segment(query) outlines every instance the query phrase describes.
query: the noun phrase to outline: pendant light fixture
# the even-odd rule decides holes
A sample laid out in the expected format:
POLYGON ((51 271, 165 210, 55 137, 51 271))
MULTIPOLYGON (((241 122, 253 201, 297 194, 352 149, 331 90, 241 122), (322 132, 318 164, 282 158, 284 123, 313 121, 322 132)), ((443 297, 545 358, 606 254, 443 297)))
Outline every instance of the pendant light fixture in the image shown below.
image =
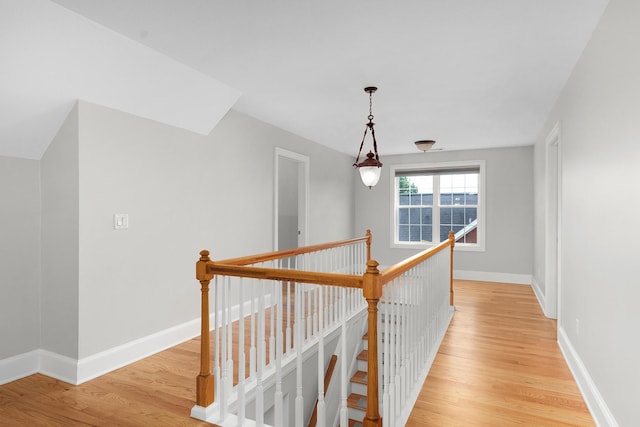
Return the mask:
POLYGON ((371 188, 377 184, 380 178, 382 164, 379 159, 377 148, 377 143, 375 135, 372 111, 372 94, 378 89, 375 87, 365 87, 364 91, 369 93, 369 109, 368 122, 366 125, 359 151, 355 162, 353 166, 358 169, 363 183, 371 189, 371 188), (373 152, 370 150, 365 159, 358 164, 367 133, 370 130, 373 141, 373 152))

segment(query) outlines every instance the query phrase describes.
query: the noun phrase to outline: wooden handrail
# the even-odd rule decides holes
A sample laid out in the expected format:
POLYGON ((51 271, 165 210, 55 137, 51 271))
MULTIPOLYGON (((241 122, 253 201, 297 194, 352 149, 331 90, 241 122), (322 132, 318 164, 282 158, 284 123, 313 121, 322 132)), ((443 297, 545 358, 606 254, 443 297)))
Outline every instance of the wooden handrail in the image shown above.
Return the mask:
POLYGON ((366 235, 362 237, 327 243, 314 245, 271 252, 217 261, 217 263, 231 265, 236 265, 240 266, 253 264, 291 257, 308 253, 350 245, 363 241, 367 241, 367 259, 371 259, 370 258, 371 231, 367 230, 366 235))
POLYGON ((390 267, 384 270, 380 273, 381 279, 380 279, 383 285, 390 282, 404 273, 414 267, 443 250, 454 245, 454 237, 452 232, 450 232, 448 239, 433 247, 427 249, 390 267))
POLYGON ((363 276, 335 273, 329 273, 306 271, 277 269, 258 267, 252 267, 237 265, 229 265, 217 262, 208 262, 206 266, 207 273, 213 275, 218 274, 220 275, 253 278, 266 280, 287 281, 300 283, 304 283, 355 288, 362 288, 363 284, 363 276))

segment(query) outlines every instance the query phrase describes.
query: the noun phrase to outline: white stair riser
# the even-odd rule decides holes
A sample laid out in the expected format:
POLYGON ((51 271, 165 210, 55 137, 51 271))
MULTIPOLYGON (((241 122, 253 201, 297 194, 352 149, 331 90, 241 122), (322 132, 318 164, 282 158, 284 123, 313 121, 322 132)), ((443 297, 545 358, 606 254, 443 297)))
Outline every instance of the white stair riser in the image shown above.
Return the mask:
POLYGON ((351 392, 354 393, 360 394, 366 396, 367 394, 367 386, 363 384, 359 383, 351 382, 351 392))
POLYGON ((350 419, 359 420, 363 420, 366 413, 363 411, 353 408, 349 408, 349 417, 350 419))

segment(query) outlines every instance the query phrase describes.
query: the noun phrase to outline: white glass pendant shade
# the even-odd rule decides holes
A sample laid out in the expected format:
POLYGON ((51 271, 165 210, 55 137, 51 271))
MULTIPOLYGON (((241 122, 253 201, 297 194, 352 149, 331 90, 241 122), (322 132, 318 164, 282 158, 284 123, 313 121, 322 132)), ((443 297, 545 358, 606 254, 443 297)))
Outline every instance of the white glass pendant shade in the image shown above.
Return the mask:
POLYGON ((377 166, 362 166, 358 168, 360 173, 361 178, 363 183, 370 188, 376 185, 380 179, 381 173, 382 168, 377 166))

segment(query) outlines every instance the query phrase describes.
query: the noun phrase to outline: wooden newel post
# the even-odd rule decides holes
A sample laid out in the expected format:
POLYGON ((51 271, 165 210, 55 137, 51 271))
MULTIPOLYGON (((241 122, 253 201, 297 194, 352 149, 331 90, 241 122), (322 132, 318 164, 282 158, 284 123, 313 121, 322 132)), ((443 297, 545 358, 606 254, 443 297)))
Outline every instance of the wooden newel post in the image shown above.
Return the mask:
POLYGON ((382 295, 382 287, 379 274, 378 266, 378 262, 374 260, 368 260, 366 272, 364 276, 363 287, 363 294, 368 304, 368 363, 367 404, 366 413, 363 423, 363 427, 382 426, 382 419, 379 413, 378 376, 378 336, 377 325, 378 303, 382 295))
POLYGON ((211 261, 209 257, 209 251, 204 250, 200 252, 201 257, 196 264, 196 278, 201 284, 201 354, 200 373, 197 378, 196 399, 196 405, 203 407, 208 407, 214 400, 214 378, 211 372, 210 359, 210 355, 209 296, 209 284, 214 275, 207 273, 207 264, 211 261))
POLYGON ((450 305, 453 306, 454 304, 454 300, 453 279, 453 263, 454 253, 455 239, 455 235, 453 231, 450 231, 448 238, 450 242, 450 298, 450 305))

